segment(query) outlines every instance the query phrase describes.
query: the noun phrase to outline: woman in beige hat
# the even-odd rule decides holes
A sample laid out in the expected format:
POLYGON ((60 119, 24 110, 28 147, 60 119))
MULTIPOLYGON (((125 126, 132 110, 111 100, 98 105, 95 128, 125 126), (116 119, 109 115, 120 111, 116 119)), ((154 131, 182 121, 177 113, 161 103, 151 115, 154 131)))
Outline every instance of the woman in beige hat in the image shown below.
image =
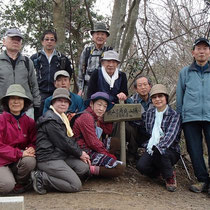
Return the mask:
POLYGON ((1 104, 3 107, 4 112, 0 116, 0 175, 0 194, 6 194, 12 191, 14 193, 21 193, 27 190, 31 186, 30 176, 30 172, 35 168, 36 162, 35 157, 35 153, 36 129, 34 120, 28 117, 25 113, 32 101, 26 96, 24 88, 18 84, 14 84, 9 86, 7 90, 6 94, 1 100, 1 104))
POLYGON ((44 194, 47 193, 47 189, 54 189, 63 192, 76 192, 80 190, 82 185, 79 177, 83 177, 84 175, 89 174, 89 161, 90 157, 79 147, 73 137, 73 133, 69 123, 69 121, 65 113, 68 109, 69 105, 71 104, 71 100, 69 96, 69 91, 65 88, 57 88, 54 92, 52 97, 50 109, 42 116, 38 119, 37 123, 38 129, 36 145, 36 150, 37 166, 38 170, 32 173, 33 186, 35 191, 40 194, 44 194))
POLYGON ((167 190, 172 192, 175 191, 177 186, 176 181, 175 171, 173 169, 173 165, 179 160, 180 154, 180 149, 179 145, 180 137, 180 125, 181 121, 180 119, 180 115, 173 110, 168 104, 168 99, 169 95, 165 86, 161 84, 157 84, 152 87, 150 94, 154 107, 147 111, 148 112, 143 113, 142 118, 146 131, 150 136, 148 142, 144 145, 146 146, 146 150, 139 160, 137 164, 137 169, 143 174, 153 178, 160 176, 165 180, 167 190))

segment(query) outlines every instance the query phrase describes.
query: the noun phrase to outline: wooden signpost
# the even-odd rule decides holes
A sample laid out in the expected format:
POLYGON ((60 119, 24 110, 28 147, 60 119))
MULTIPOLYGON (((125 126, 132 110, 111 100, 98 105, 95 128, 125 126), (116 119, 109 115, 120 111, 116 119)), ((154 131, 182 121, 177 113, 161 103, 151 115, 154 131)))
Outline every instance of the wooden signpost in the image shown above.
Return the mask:
POLYGON ((121 161, 123 161, 126 165, 126 144, 125 125, 125 121, 141 120, 141 104, 115 104, 115 106, 109 111, 105 113, 104 117, 104 121, 107 122, 120 122, 120 130, 121 148, 121 161))

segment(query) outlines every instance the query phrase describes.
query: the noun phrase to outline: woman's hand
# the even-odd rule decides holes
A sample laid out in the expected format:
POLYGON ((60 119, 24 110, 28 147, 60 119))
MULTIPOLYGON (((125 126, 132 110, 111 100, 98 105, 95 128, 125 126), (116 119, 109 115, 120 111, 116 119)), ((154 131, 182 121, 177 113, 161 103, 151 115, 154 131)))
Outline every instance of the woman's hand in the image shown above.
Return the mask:
POLYGON ((80 157, 81 160, 89 165, 91 165, 90 156, 84 151, 82 151, 82 155, 80 157))
POLYGON ((22 158, 23 157, 35 157, 35 151, 33 147, 28 147, 30 148, 26 148, 23 152, 22 158))
POLYGON ((127 97, 123 92, 119 92, 121 93, 117 94, 118 99, 123 101, 127 99, 127 97))

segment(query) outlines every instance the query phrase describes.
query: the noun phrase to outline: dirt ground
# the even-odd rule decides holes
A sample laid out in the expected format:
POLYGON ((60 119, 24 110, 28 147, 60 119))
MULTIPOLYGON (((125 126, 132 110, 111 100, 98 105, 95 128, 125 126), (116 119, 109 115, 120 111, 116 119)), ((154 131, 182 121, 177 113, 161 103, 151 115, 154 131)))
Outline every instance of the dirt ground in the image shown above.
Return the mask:
POLYGON ((210 198, 204 193, 194 193, 189 191, 188 189, 190 182, 182 165, 179 163, 176 167, 178 187, 176 192, 170 192, 166 191, 163 180, 152 180, 143 176, 136 170, 134 166, 128 165, 124 175, 118 178, 109 179, 99 178, 91 178, 83 184, 83 191, 76 193, 68 193, 50 192, 45 195, 39 195, 32 191, 24 194, 25 204, 25 210, 46 210, 50 209, 57 210, 127 210, 138 210, 145 209, 143 210, 176 209, 181 209, 185 210, 190 209, 199 210, 201 209, 206 210, 210 209, 210 198))

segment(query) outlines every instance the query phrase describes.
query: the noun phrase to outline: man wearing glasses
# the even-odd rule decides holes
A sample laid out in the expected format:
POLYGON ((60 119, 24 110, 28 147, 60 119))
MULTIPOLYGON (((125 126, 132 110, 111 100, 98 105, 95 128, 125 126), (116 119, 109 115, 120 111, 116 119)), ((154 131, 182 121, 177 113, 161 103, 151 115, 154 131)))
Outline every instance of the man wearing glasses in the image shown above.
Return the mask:
POLYGON ((54 90, 55 90, 54 83, 54 73, 60 70, 66 70, 69 74, 71 78, 72 71, 71 64, 71 63, 68 58, 55 49, 57 40, 57 35, 54 31, 48 30, 43 33, 43 34, 41 38, 41 43, 43 47, 42 50, 35 54, 31 56, 31 58, 34 64, 37 76, 38 83, 41 97, 41 104, 39 112, 41 116, 43 111, 44 103, 45 99, 52 95, 54 90))

